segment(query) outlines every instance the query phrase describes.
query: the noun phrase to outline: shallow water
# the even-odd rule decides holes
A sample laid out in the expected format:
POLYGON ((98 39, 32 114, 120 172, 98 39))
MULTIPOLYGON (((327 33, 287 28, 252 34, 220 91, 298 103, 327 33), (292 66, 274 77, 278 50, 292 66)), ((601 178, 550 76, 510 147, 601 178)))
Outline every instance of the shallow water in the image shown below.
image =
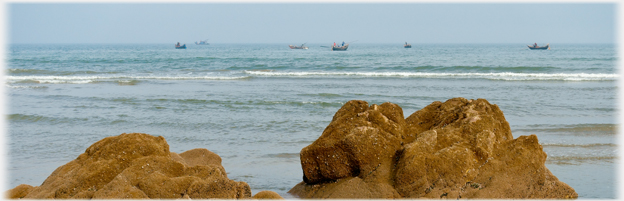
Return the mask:
POLYGON ((74 159, 89 146, 102 138, 132 132, 141 132, 165 137, 172 151, 178 153, 195 148, 206 148, 220 155, 229 178, 249 183, 254 194, 262 190, 271 190, 289 198, 287 191, 302 180, 302 172, 299 160, 299 151, 317 139, 340 107, 349 100, 358 99, 374 104, 393 102, 402 107, 405 117, 435 101, 443 101, 455 97, 471 99, 483 98, 500 107, 510 125, 514 136, 536 134, 548 156, 546 165, 555 176, 575 189, 581 198, 615 198, 615 172, 618 146, 615 142, 617 131, 617 94, 616 51, 613 45, 591 45, 559 44, 546 51, 530 51, 522 44, 471 44, 415 45, 410 49, 404 49, 401 44, 354 44, 346 52, 332 52, 318 44, 308 44, 309 50, 291 50, 284 44, 213 44, 206 46, 189 45, 187 50, 177 50, 168 44, 132 45, 12 45, 7 53, 6 85, 8 106, 9 188, 24 183, 37 186, 56 168, 74 159))

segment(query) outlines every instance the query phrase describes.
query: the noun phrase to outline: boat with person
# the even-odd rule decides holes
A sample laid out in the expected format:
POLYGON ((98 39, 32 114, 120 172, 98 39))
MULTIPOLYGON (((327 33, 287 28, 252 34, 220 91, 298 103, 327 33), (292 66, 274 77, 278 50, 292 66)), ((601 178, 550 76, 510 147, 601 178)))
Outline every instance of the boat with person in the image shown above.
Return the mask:
POLYGON ((179 42, 175 45, 175 49, 186 49, 186 45, 185 44, 181 45, 180 44, 179 42))
POLYGON ((209 39, 207 39, 203 41, 201 40, 197 42, 194 43, 197 45, 208 45, 210 44, 206 41, 209 39))
POLYGON ((334 51, 346 51, 348 49, 349 43, 356 42, 358 40, 354 41, 351 41, 347 43, 344 42, 344 41, 340 44, 336 44, 334 41, 332 48, 331 46, 333 52, 334 51))
POLYGON ((334 45, 332 47, 332 51, 346 51, 349 45, 348 42, 346 45, 343 41, 342 45, 339 45, 341 46, 335 44, 334 42, 334 45))
POLYGON ((405 48, 411 48, 411 44, 408 44, 406 41, 404 47, 405 48))
POLYGON ((334 46, 332 47, 332 51, 346 51, 349 45, 350 44, 346 44, 343 46, 334 46))
POLYGON ((545 46, 538 46, 537 43, 532 44, 534 45, 528 45, 529 49, 534 50, 541 50, 550 49, 549 46, 549 44, 548 44, 545 46))
POLYGON ((288 46, 292 49, 308 49, 308 47, 304 45, 307 43, 305 43, 300 46, 290 45, 288 46))

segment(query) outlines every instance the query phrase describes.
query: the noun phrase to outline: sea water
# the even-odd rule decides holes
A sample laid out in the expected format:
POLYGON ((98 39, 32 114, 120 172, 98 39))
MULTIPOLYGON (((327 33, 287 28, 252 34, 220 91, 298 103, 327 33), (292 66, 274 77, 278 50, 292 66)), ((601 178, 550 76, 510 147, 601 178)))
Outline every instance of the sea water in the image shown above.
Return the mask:
POLYGON ((7 185, 12 188, 20 184, 39 185, 58 167, 76 158, 90 145, 103 138, 124 133, 140 132, 164 137, 170 146, 170 151, 179 153, 196 148, 205 148, 221 156, 229 179, 248 182, 254 194, 262 190, 272 190, 285 197, 293 197, 285 192, 303 180, 299 151, 319 137, 338 109, 349 100, 365 100, 370 104, 395 103, 402 107, 405 118, 435 101, 443 102, 456 96, 471 99, 483 98, 500 107, 510 125, 514 138, 535 133, 548 156, 546 165, 557 178, 575 188, 581 198, 615 198, 617 158, 617 101, 618 81, 616 47, 611 44, 551 44, 551 50, 529 50, 525 44, 414 44, 410 50, 400 44, 378 44, 352 43, 347 51, 330 51, 329 44, 307 44, 308 50, 290 50, 287 44, 228 44, 188 45, 186 49, 174 49, 173 44, 117 44, 51 45, 15 44, 7 48, 5 75, 8 128, 6 132, 9 159, 7 185))

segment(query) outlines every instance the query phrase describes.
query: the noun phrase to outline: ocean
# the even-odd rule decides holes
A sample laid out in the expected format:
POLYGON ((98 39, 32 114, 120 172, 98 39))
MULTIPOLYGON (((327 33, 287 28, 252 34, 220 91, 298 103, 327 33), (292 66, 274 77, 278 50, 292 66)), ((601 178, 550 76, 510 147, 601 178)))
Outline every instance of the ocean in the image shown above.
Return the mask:
POLYGON ((308 50, 291 50, 287 44, 217 44, 203 45, 187 44, 187 49, 174 49, 174 44, 14 44, 7 47, 5 78, 8 158, 7 187, 12 188, 20 184, 38 186, 58 167, 78 157, 86 148, 100 139, 125 133, 139 132, 164 137, 170 146, 170 151, 179 153, 196 148, 205 148, 221 156, 229 179, 248 182, 254 194, 262 190, 272 190, 287 198, 293 198, 286 192, 302 180, 302 171, 299 159, 300 150, 318 138, 337 110, 347 101, 357 99, 373 104, 392 102, 402 107, 405 118, 435 101, 443 102, 456 96, 471 99, 483 98, 500 107, 510 125, 514 138, 535 133, 548 156, 546 165, 555 176, 575 189, 581 199, 616 198, 618 112, 617 107, 618 78, 616 45, 612 44, 551 44, 551 50, 529 50, 525 44, 412 44, 412 48, 403 48, 402 42, 394 44, 371 44, 355 42, 345 51, 329 51, 328 44, 307 44, 308 50))

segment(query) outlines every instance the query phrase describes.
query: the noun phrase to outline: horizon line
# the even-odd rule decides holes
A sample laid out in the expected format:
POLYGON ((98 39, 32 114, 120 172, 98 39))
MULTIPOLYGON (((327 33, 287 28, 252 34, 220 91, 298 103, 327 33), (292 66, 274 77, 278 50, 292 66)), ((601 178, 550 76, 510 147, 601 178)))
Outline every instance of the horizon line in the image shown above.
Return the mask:
MULTIPOLYGON (((178 42, 132 42, 128 43, 120 42, 88 42, 84 43, 78 42, 61 42, 39 43, 21 43, 7 43, 4 45, 86 45, 90 44, 97 45, 105 45, 126 44, 130 45, 135 44, 175 44, 178 42)), ((411 44, 525 44, 525 42, 414 42, 404 41, 402 42, 352 42, 347 44, 357 43, 362 44, 403 44, 407 42, 411 44)), ((211 44, 299 44, 300 42, 292 43, 294 42, 227 42, 209 42, 209 46, 211 44)), ((606 44, 615 45, 619 43, 615 42, 556 42, 552 44, 606 44)), ((306 44, 330 44, 334 42, 303 42, 306 44)), ((183 42, 179 42, 182 44, 195 44, 194 41, 189 43, 183 42)), ((536 42, 539 44, 551 43, 553 42, 536 42)), ((529 42, 527 44, 537 43, 535 42, 529 42)))

